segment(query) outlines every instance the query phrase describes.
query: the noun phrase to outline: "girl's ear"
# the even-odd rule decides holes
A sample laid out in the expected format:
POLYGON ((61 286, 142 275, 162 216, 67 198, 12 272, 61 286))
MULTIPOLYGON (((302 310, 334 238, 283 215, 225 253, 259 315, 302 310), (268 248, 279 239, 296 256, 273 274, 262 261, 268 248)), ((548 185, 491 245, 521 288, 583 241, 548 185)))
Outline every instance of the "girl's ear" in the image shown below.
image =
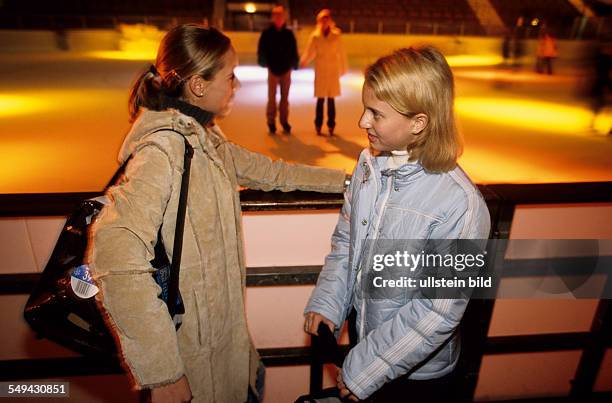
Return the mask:
POLYGON ((207 85, 206 81, 202 77, 198 75, 192 75, 187 82, 187 88, 191 96, 198 98, 204 96, 207 85))
POLYGON ((421 133, 426 127, 428 125, 429 119, 427 115, 423 113, 420 113, 416 115, 411 119, 413 123, 412 132, 415 136, 421 133))

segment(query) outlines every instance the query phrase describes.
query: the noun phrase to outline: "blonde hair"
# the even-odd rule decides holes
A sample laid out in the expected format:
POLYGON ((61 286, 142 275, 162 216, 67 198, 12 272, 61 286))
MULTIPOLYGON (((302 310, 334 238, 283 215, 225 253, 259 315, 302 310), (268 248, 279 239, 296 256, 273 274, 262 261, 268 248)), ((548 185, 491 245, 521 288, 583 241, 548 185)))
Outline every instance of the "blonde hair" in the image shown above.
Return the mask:
POLYGON ((319 36, 323 35, 322 23, 322 19, 326 17, 329 19, 328 23, 330 30, 330 32, 334 32, 334 34, 340 34, 341 30, 337 27, 335 22, 332 17, 331 9, 324 8, 317 14, 316 19, 316 26, 314 32, 315 36, 319 36))
POLYGON ((140 107, 155 110, 160 110, 162 97, 182 98, 185 81, 194 75, 199 75, 209 82, 223 66, 223 55, 231 49, 231 40, 218 30, 195 24, 182 24, 171 29, 163 38, 160 44, 155 65, 151 66, 138 77, 132 87, 129 100, 129 112, 130 122, 134 121, 138 115, 140 107))
POLYGON ((411 160, 417 160, 429 172, 447 172, 455 168, 458 159, 462 151, 462 143, 456 127, 454 112, 454 79, 448 63, 440 51, 431 46, 403 48, 395 51, 391 54, 380 58, 365 70, 365 82, 374 92, 377 98, 387 103, 400 114, 410 117, 422 113, 428 116, 428 124, 415 142, 409 145, 408 149, 411 153, 411 160))

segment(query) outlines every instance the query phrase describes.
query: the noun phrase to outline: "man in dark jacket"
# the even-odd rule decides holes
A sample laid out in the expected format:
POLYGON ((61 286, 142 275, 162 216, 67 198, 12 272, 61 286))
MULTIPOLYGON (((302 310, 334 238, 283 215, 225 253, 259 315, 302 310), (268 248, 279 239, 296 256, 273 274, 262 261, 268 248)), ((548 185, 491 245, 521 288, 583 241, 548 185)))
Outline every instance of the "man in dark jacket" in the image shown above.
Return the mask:
POLYGON ((281 96, 278 109, 281 124, 285 133, 289 134, 291 130, 288 120, 289 106, 288 97, 291 80, 291 68, 296 69, 299 61, 295 36, 285 25, 286 16, 283 6, 275 6, 272 11, 270 27, 264 30, 260 37, 258 45, 258 64, 268 68, 268 100, 266 112, 269 131, 273 135, 276 131, 276 88, 280 85, 281 96))

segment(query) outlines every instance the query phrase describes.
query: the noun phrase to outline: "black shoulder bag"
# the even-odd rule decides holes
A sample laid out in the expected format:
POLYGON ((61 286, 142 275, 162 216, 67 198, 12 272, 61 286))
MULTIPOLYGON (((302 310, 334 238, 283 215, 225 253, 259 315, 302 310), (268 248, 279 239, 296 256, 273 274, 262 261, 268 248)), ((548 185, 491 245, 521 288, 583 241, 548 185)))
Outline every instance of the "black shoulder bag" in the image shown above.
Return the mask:
MULTIPOLYGON (((85 256, 89 240, 89 228, 105 205, 105 196, 93 199, 84 200, 68 218, 61 232, 55 247, 38 283, 27 301, 24 311, 24 317, 39 338, 46 338, 70 349, 85 355, 93 355, 102 358, 117 357, 117 349, 113 338, 96 303, 94 295, 99 291, 90 275, 85 256)), ((179 291, 179 275, 189 182, 191 160, 194 150, 184 136, 185 145, 184 162, 176 224, 172 262, 169 262, 162 240, 160 228, 154 250, 155 256, 151 263, 155 270, 153 277, 162 290, 159 296, 166 304, 177 329, 181 323, 181 318, 185 311, 179 291)), ((117 171, 105 189, 113 185, 122 176, 131 156, 117 171)))

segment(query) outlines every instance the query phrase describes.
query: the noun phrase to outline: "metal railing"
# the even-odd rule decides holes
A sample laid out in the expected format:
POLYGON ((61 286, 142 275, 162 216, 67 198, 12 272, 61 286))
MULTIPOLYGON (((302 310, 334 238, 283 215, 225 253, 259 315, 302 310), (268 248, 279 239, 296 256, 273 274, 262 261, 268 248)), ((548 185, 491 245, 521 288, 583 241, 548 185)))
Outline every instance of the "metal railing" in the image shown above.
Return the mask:
MULTIPOLYGON (((462 324, 464 346, 461 361, 462 390, 456 401, 473 401, 482 359, 485 355, 553 351, 582 350, 582 355, 573 380, 570 395, 561 397, 521 400, 525 402, 566 402, 609 401, 612 393, 594 393, 593 390, 606 350, 612 347, 612 306, 609 300, 601 299, 589 332, 582 332, 488 337, 488 331, 495 304, 495 300, 472 300, 466 311, 462 324)), ((516 205, 524 204, 612 203, 612 182, 511 185, 480 185, 479 188, 487 203, 492 219, 492 238, 503 239, 508 238, 516 205)), ((88 375, 99 375, 122 372, 117 366, 80 357, 51 359, 4 360, 0 366, 0 380, 36 379, 88 375)), ((339 208, 343 201, 340 195, 308 192, 265 192, 246 190, 241 192, 242 211, 321 209, 339 208)), ((55 215, 68 215, 79 200, 97 193, 75 193, 71 194, 40 194, 0 195, 0 217, 55 215)), ((315 284, 321 266, 252 268, 247 269, 247 287, 315 284)), ((315 391, 322 386, 322 363, 315 361, 310 347, 291 347, 259 349, 264 365, 272 366, 311 365, 311 391, 315 391)), ((0 295, 28 294, 36 282, 40 274, 0 274, 0 295)))

